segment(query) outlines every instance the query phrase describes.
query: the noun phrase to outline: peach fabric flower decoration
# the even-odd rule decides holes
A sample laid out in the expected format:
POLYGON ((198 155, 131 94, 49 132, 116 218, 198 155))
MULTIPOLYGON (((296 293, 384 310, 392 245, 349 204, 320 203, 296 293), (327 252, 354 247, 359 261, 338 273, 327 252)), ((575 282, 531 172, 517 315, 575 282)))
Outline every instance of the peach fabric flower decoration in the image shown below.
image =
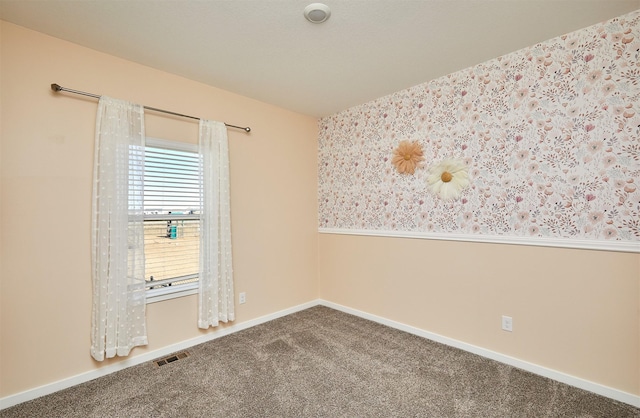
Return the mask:
POLYGON ((430 191, 444 200, 451 200, 459 197, 461 193, 470 183, 466 165, 461 160, 453 159, 446 159, 430 168, 427 181, 430 191))
POLYGON ((392 161, 398 172, 402 174, 414 174, 417 167, 419 166, 420 162, 424 160, 422 146, 418 143, 405 140, 400 142, 399 146, 394 150, 394 154, 392 161))

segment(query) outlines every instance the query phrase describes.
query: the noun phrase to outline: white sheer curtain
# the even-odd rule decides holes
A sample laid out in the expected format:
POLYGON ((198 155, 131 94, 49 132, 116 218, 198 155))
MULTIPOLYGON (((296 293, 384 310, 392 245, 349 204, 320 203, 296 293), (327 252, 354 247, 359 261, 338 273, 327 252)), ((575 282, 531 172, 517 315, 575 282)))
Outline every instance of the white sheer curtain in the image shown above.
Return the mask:
POLYGON ((146 345, 144 255, 143 208, 144 169, 144 112, 142 106, 103 96, 99 101, 96 124, 92 221, 92 269, 93 291, 92 332, 91 355, 99 361, 116 356, 126 356, 134 346, 146 345))
POLYGON ((234 321, 234 294, 232 262, 230 215, 229 166, 227 132, 225 123, 205 120, 201 120, 199 131, 199 151, 202 158, 201 183, 202 191, 201 195, 200 240, 199 312, 198 326, 205 329, 211 326, 217 326, 221 322, 234 321))

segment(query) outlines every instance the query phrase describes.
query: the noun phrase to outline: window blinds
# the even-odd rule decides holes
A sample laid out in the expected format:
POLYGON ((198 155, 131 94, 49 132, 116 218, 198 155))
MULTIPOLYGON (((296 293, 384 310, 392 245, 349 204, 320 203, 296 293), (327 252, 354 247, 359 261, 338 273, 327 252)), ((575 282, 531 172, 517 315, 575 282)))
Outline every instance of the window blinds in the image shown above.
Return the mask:
POLYGON ((199 265, 200 197, 201 192, 199 179, 200 157, 197 152, 150 146, 145 146, 144 202, 145 248, 145 274, 148 289, 158 289, 171 286, 190 284, 197 282, 199 265))

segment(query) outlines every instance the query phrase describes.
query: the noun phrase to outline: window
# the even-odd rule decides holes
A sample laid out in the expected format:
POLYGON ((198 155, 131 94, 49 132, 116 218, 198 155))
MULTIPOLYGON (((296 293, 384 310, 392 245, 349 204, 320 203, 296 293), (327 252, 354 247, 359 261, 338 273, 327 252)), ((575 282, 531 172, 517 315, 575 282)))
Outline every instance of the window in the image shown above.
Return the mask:
POLYGON ((197 145, 147 138, 145 147, 144 190, 144 234, 145 276, 147 287, 147 303, 196 293, 198 288, 200 222, 199 217, 201 209, 200 160, 197 145))

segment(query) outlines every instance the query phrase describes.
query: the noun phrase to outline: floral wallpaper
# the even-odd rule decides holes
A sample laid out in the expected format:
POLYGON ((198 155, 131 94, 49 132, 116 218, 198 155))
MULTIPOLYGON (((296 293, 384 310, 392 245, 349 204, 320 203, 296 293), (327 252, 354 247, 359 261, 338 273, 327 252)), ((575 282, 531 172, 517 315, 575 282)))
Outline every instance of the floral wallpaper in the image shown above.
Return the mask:
POLYGON ((344 111, 320 120, 319 149, 319 228, 326 229, 473 234, 497 236, 541 237, 597 240, 640 241, 640 10, 620 17, 504 56, 344 111), (467 165, 469 185, 455 200, 444 200, 429 192, 426 182, 430 168, 446 159, 458 159, 467 165), (394 151, 403 140, 421 145, 423 158, 414 174, 400 173, 392 163, 394 151))

